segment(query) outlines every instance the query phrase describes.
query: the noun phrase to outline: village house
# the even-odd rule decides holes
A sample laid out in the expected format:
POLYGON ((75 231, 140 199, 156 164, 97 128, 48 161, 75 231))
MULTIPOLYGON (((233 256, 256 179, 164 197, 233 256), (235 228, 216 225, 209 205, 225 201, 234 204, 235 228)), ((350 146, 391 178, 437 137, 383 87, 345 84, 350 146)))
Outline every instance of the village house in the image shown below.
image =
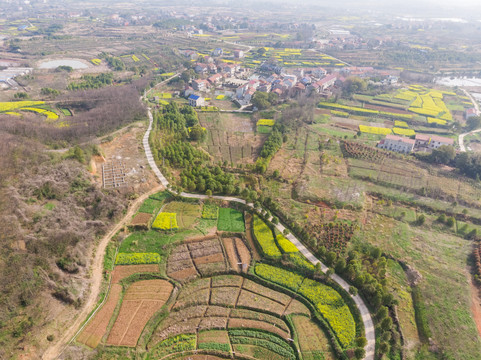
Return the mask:
POLYGON ((185 50, 183 53, 183 55, 191 60, 195 60, 199 57, 198 56, 197 52, 190 50, 185 50))
POLYGON ((207 80, 201 79, 197 79, 192 81, 192 86, 194 89, 195 90, 199 91, 203 91, 209 88, 209 83, 207 80))
POLYGON ((208 73, 209 69, 207 64, 201 63, 197 63, 195 67, 194 66, 194 71, 199 74, 204 74, 208 73))
POLYGON ((213 63, 209 64, 207 64, 207 66, 209 73, 214 74, 218 72, 218 66, 213 63))
POLYGON ((190 86, 187 85, 184 90, 184 95, 185 97, 189 97, 190 95, 194 94, 194 89, 190 86))
POLYGON ((421 148, 432 149, 436 149, 443 145, 453 146, 454 144, 454 139, 435 135, 420 134, 416 134, 415 139, 415 147, 419 149, 421 148))
POLYGON ((330 74, 332 75, 328 75, 322 79, 317 82, 317 83, 320 87, 321 91, 325 90, 331 86, 334 85, 337 79, 337 76, 334 74, 330 74))
POLYGON ((465 118, 466 120, 472 117, 477 116, 477 113, 475 108, 467 108, 465 114, 465 118))
POLYGON ((393 135, 386 135, 385 139, 383 139, 379 142, 377 146, 382 149, 393 151, 400 153, 409 153, 413 151, 415 144, 415 140, 409 138, 393 135))
POLYGON ((317 78, 321 78, 327 75, 327 71, 324 68, 320 67, 312 70, 312 75, 317 78))
POLYGON ((213 50, 212 55, 215 57, 222 56, 223 54, 223 49, 221 48, 217 48, 213 50))
POLYGON ((188 97, 189 105, 193 107, 205 106, 205 102, 204 98, 198 95, 192 94, 188 97))
POLYGON ((244 56, 244 52, 241 50, 234 50, 234 58, 239 59, 243 58, 244 56))
POLYGON ((212 85, 216 85, 221 82, 223 78, 221 74, 214 74, 207 79, 212 85))

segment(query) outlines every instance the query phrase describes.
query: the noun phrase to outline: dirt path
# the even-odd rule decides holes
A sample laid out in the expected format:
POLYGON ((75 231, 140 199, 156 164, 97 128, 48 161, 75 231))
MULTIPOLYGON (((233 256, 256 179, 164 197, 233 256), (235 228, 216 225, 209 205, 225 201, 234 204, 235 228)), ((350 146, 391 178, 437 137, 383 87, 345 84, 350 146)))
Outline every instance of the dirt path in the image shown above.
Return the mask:
POLYGON ((140 206, 143 201, 153 194, 163 189, 163 186, 159 185, 153 189, 136 199, 130 206, 125 216, 100 240, 99 244, 95 250, 95 254, 91 268, 92 277, 90 283, 90 287, 91 291, 85 301, 81 310, 77 315, 75 319, 59 340, 44 352, 41 358, 45 360, 56 359, 76 334, 79 328, 92 310, 96 306, 101 286, 102 280, 103 260, 106 247, 111 239, 131 218, 140 206))

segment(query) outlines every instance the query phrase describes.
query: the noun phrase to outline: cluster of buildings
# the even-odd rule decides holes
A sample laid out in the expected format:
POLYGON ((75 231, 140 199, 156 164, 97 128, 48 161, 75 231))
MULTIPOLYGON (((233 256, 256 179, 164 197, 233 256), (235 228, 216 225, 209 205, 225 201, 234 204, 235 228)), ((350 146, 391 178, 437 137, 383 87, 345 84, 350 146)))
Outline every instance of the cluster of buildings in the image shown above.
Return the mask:
POLYGON ((443 145, 452 146, 454 145, 454 140, 451 138, 434 135, 420 134, 416 134, 414 139, 404 137, 395 135, 386 135, 385 139, 382 139, 377 145, 379 148, 406 154, 415 151, 431 151, 438 148, 443 145))
MULTIPOLYGON (((191 81, 190 85, 185 88, 184 96, 189 96, 195 92, 205 92, 212 88, 229 90, 234 93, 233 100, 238 102, 241 106, 250 104, 255 91, 272 92, 280 97, 287 96, 295 96, 306 93, 308 94, 315 93, 326 96, 330 95, 329 88, 335 85, 341 85, 345 78, 339 71, 331 75, 323 68, 285 70, 273 64, 266 63, 261 66, 258 73, 242 67, 237 62, 222 62, 214 58, 222 55, 221 49, 215 49, 211 56, 204 56, 201 62, 194 63, 193 68, 199 78, 191 81)), ((182 54, 192 59, 199 59, 193 51, 187 50, 182 54)), ((239 59, 245 56, 241 50, 234 50, 234 58, 239 59)))

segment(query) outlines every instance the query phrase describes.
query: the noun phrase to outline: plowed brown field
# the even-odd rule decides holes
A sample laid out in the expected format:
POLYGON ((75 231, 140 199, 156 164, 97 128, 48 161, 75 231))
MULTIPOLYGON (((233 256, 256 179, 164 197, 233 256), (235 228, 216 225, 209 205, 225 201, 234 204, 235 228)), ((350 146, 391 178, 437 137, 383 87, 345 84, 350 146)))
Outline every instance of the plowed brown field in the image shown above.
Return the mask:
POLYGON ((124 297, 121 309, 107 340, 107 344, 119 346, 135 346, 144 328, 148 321, 167 301, 173 289, 173 285, 167 281, 163 280, 145 280, 136 282, 129 287, 124 297))

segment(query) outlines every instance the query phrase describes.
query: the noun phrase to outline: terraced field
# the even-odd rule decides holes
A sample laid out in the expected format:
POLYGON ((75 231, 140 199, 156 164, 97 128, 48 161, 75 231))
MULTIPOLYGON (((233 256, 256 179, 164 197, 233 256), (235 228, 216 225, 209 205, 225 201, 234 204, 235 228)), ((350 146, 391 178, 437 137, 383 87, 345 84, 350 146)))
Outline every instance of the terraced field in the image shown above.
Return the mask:
MULTIPOLYGON (((297 359, 299 351, 306 359, 333 358, 330 337, 337 349, 343 353, 352 347, 356 329, 351 327, 353 319, 349 308, 335 290, 303 275, 262 263, 262 256, 256 255, 259 260, 253 265, 254 242, 260 242, 265 252, 267 243, 297 269, 313 271, 312 267, 293 244, 281 234, 276 235, 271 228, 258 217, 247 216, 247 225, 242 212, 216 204, 205 205, 176 201, 165 204, 161 212, 174 212, 179 220, 179 229, 168 232, 153 229, 147 231, 130 228, 133 232, 120 243, 118 256, 130 256, 133 260, 125 265, 116 265, 110 275, 112 285, 106 301, 78 336, 77 341, 92 348, 123 353, 127 349, 144 349, 150 359, 181 353, 189 358, 214 358, 218 355, 234 358, 279 359, 297 359), (193 237, 193 225, 203 221, 217 222, 219 230, 228 231, 193 237), (139 261, 150 254, 160 256, 160 264, 146 264, 139 261), (314 319, 323 318, 330 330, 330 334, 325 334, 322 327, 314 319), (328 297, 327 303, 315 298, 319 292, 328 297)), ((157 199, 149 199, 144 207, 148 216, 158 208, 157 199)))

